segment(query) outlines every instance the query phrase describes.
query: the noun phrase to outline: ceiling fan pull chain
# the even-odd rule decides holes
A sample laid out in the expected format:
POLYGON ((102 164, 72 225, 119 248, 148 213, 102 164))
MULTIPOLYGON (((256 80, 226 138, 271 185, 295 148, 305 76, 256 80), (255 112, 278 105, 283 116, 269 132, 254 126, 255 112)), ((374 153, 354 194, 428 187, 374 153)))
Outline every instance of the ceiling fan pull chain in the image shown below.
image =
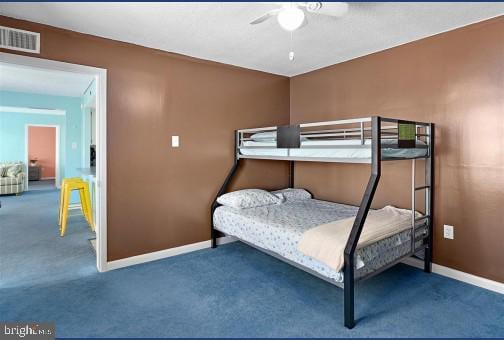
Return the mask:
POLYGON ((295 55, 293 49, 293 33, 291 30, 290 35, 290 45, 289 60, 292 61, 294 60, 295 55))

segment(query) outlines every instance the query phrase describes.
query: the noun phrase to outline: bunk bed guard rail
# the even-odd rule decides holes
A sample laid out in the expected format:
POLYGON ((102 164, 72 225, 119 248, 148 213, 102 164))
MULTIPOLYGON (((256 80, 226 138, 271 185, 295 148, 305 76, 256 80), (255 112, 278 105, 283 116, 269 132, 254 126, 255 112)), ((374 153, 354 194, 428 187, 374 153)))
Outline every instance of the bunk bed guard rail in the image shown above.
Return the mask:
POLYGON ((212 247, 216 246, 218 231, 213 228, 213 214, 218 205, 217 198, 225 193, 241 159, 266 159, 290 161, 290 182, 293 187, 294 168, 293 161, 307 161, 353 163, 367 163, 371 165, 371 173, 344 251, 344 323, 347 328, 353 328, 355 324, 354 312, 355 254, 360 236, 381 176, 381 161, 408 160, 412 162, 411 173, 411 252, 391 265, 409 256, 413 256, 421 250, 424 251, 424 270, 430 273, 432 258, 432 233, 434 184, 434 124, 374 116, 372 117, 281 126, 235 130, 235 152, 234 163, 212 204, 211 210, 212 234, 212 247), (416 186, 417 159, 424 159, 424 185, 416 186), (424 193, 423 214, 418 213, 416 207, 416 194, 421 191, 424 193), (315 154, 298 152, 311 149, 317 149, 315 154), (418 228, 423 228, 424 232, 417 236, 418 228))

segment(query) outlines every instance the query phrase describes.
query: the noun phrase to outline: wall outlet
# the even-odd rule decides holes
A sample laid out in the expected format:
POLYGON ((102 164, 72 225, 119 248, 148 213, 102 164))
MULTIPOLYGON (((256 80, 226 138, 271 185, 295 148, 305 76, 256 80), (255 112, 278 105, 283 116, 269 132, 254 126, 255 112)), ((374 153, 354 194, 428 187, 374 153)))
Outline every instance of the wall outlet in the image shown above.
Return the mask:
POLYGON ((180 146, 180 140, 179 136, 172 136, 172 147, 174 147, 175 148, 180 146))
POLYGON ((450 225, 444 225, 444 238, 447 239, 454 239, 454 227, 450 225))

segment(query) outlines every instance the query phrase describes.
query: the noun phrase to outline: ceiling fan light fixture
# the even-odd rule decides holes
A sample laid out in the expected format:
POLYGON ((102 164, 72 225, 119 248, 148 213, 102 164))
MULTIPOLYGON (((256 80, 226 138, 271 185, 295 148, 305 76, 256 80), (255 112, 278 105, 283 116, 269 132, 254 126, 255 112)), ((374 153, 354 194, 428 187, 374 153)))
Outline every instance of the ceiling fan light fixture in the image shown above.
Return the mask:
POLYGON ((290 6, 284 8, 278 13, 277 18, 279 25, 284 29, 288 31, 293 31, 299 28, 303 23, 305 19, 305 12, 296 6, 290 6))

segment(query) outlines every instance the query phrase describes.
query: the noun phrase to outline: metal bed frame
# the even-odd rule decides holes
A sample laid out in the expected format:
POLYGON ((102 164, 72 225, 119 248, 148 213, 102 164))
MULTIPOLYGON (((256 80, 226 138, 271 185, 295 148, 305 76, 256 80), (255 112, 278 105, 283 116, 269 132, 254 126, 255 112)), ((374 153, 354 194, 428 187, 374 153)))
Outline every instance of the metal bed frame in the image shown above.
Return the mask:
POLYGON ((373 273, 373 275, 389 268, 408 256, 413 256, 420 251, 424 250, 424 271, 430 274, 432 267, 432 250, 434 175, 434 124, 373 116, 373 117, 273 127, 235 130, 235 151, 233 164, 211 206, 211 248, 217 247, 217 238, 221 233, 214 228, 213 214, 218 205, 217 198, 225 193, 242 159, 264 159, 289 161, 289 187, 294 187, 294 161, 305 161, 351 163, 365 163, 371 165, 371 173, 349 236, 344 252, 344 326, 350 329, 355 326, 354 308, 355 272, 355 254, 361 233, 380 179, 383 161, 408 160, 412 161, 411 174, 411 208, 412 212, 411 229, 411 251, 390 264, 373 273), (291 157, 289 150, 299 148, 371 148, 371 158, 291 157), (272 150, 272 146, 245 146, 245 141, 253 140, 250 135, 261 132, 277 132, 276 148, 287 149, 287 156, 262 156, 241 154, 240 150, 249 148, 256 149, 267 148, 272 150), (384 157, 382 152, 384 148, 426 148, 425 156, 413 157, 384 157), (337 145, 303 146, 301 142, 303 138, 331 140, 359 140, 361 142, 343 146, 337 145), (416 186, 416 159, 424 159, 425 177, 424 185, 416 186), (424 214, 416 217, 416 194, 419 190, 424 192, 424 214), (414 137, 401 135, 402 128, 414 130, 414 137), (418 237, 416 232, 419 227, 427 227, 428 232, 418 237), (381 142, 386 139, 397 141, 397 143, 388 143, 383 147, 381 142), (415 246, 421 241, 421 247, 415 246))

